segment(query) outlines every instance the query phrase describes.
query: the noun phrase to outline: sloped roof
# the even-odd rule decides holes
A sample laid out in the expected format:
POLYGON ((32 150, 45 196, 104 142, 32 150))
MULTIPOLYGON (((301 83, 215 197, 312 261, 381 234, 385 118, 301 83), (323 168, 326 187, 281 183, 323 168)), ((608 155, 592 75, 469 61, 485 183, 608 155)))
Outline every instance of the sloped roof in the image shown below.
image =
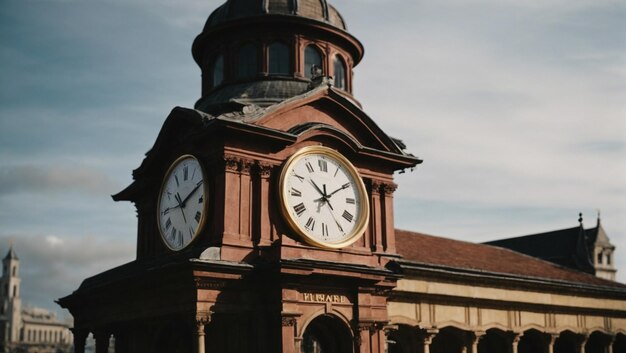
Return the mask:
POLYGON ((580 284, 605 287, 612 287, 626 290, 626 285, 602 279, 586 273, 574 270, 511 250, 490 245, 467 242, 402 230, 396 230, 396 244, 399 254, 403 256, 405 260, 421 264, 447 267, 456 269, 471 270, 493 274, 510 275, 520 277, 553 281, 567 282, 571 284, 580 284))

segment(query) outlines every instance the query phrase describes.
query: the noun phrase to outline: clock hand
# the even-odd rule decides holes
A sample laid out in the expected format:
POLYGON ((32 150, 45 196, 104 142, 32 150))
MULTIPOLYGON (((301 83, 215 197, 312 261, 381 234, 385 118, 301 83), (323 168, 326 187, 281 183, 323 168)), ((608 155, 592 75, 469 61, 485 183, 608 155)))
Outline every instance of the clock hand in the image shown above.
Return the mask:
POLYGON ((181 199, 179 193, 176 193, 175 198, 178 203, 182 213, 185 224, 187 223, 184 211, 183 208, 185 207, 182 204, 181 199))
POLYGON ((190 192, 181 202, 182 207, 184 207, 186 203, 195 191, 202 185, 203 181, 204 180, 200 180, 196 185, 190 192))
POLYGON ((169 211, 180 207, 180 205, 177 205, 173 207, 168 207, 162 211, 162 214, 165 215, 168 213, 169 213, 169 211))
POLYGON ((309 179, 309 182, 313 185, 317 192, 321 195, 323 199, 326 199, 326 196, 324 192, 322 192, 322 191, 312 179, 309 179))
POLYGON ((350 183, 346 183, 336 190, 327 195, 326 197, 329 198, 336 193, 349 187, 350 185, 350 183))
POLYGON ((332 215, 331 216, 337 225, 339 230, 343 233, 345 234, 344 230, 343 229, 340 224, 336 218, 334 214, 333 209, 329 202, 327 202, 328 206, 330 207, 330 211, 328 212, 332 215))

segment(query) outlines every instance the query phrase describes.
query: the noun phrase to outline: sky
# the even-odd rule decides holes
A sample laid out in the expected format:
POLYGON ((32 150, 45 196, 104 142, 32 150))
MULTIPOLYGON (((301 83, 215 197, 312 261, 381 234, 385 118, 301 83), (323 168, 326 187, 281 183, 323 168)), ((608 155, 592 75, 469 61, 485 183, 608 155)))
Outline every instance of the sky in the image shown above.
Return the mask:
MULTIPOLYGON (((583 211, 585 227, 595 226, 597 212, 601 209, 602 223, 616 249, 619 281, 626 282, 626 21, 626 2, 610 0, 336 0, 330 2, 344 15, 349 31, 365 45, 365 58, 355 69, 354 94, 382 130, 406 143, 408 151, 425 160, 414 171, 396 175, 395 227, 476 242, 578 226, 578 213, 583 211)), ((56 310, 53 300, 71 293, 85 278, 134 259, 137 219, 133 205, 109 198, 132 182, 131 171, 139 166, 173 106, 193 107, 200 94, 200 71, 191 57, 191 44, 211 12, 222 0, 0 0, 0 250, 3 256, 12 242, 20 259, 24 302, 56 310)))

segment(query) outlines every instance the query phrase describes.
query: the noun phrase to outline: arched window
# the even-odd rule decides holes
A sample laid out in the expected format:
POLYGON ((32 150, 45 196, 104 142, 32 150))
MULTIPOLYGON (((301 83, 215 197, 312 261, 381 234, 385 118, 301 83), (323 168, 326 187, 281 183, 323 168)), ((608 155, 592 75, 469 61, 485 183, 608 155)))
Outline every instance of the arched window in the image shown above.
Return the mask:
POLYGON ((250 43, 243 46, 239 49, 238 56, 237 78, 250 78, 255 76, 257 72, 257 50, 254 44, 250 43))
POLYGON ((288 46, 282 43, 278 42, 274 42, 268 47, 269 71, 270 74, 290 74, 290 62, 289 50, 288 46))
POLYGON ((13 277, 17 276, 17 266, 13 266, 12 271, 12 275, 13 277))
POLYGON ((17 295, 17 286, 15 286, 17 285, 13 286, 13 297, 16 297, 17 295))
POLYGON ((212 74, 212 86, 214 87, 218 86, 223 82, 224 78, 224 59, 223 55, 219 55, 214 61, 213 63, 212 74))
POLYGON ((312 45, 310 45, 305 48, 304 55, 305 62, 304 73, 305 77, 309 78, 313 77, 312 76, 311 70, 314 65, 320 68, 323 68, 322 63, 322 57, 320 53, 316 47, 312 45))
POLYGON ((346 66, 342 58, 337 55, 336 54, 333 65, 334 71, 334 86, 345 91, 347 87, 346 66))

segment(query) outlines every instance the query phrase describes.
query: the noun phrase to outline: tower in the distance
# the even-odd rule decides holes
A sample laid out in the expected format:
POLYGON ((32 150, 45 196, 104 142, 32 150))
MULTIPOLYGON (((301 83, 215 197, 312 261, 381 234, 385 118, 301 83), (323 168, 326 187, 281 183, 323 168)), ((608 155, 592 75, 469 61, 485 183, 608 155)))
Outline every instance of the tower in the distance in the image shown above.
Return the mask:
POLYGON ((18 342, 20 338, 21 308, 20 288, 21 280, 19 276, 19 259, 11 246, 3 261, 2 276, 0 279, 0 299, 1 303, 0 312, 0 323, 2 330, 0 333, 3 345, 6 349, 13 342, 18 342))

